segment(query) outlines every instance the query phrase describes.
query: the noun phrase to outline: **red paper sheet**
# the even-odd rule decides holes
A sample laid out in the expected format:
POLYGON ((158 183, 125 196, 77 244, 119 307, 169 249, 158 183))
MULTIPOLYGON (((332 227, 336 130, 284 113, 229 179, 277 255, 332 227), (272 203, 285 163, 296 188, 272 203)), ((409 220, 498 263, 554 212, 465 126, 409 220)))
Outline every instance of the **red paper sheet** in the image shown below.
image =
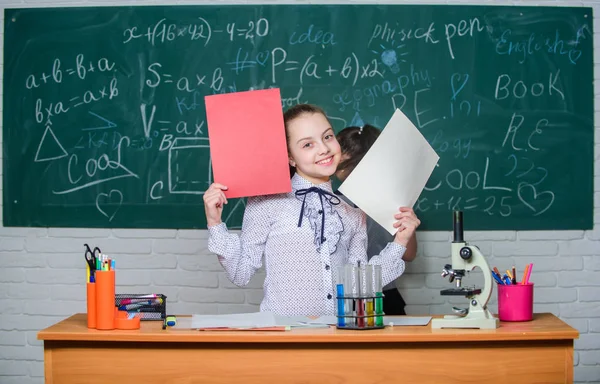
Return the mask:
POLYGON ((207 121, 214 181, 229 187, 225 194, 228 198, 244 197, 291 192, 291 184, 288 163, 288 157, 280 94, 280 89, 270 89, 205 96, 207 121))

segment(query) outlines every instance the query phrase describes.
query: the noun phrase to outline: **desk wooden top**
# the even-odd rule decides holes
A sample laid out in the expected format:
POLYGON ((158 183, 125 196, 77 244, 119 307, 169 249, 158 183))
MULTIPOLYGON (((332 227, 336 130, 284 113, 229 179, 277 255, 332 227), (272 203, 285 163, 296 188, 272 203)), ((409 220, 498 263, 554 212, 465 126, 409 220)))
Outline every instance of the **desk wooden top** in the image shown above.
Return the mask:
POLYGON ((458 341, 469 342, 525 340, 555 340, 578 339, 579 332, 550 313, 534 314, 533 321, 512 323, 501 322, 500 327, 494 330, 460 329, 431 329, 431 322, 426 326, 396 326, 383 329, 358 331, 354 330, 339 330, 332 326, 328 328, 294 329, 287 331, 211 331, 162 329, 162 321, 143 321, 139 330, 121 330, 103 331, 87 328, 87 314, 76 314, 39 332, 37 339, 59 341, 104 341, 135 342, 181 342, 204 343, 364 343, 417 342, 454 342, 458 341))

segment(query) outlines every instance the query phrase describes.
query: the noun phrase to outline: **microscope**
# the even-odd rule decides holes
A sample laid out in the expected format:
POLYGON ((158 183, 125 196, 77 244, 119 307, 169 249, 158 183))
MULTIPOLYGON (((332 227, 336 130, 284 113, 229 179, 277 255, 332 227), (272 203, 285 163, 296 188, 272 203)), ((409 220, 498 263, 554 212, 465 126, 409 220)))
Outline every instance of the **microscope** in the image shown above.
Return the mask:
POLYGON ((446 264, 442 271, 442 277, 448 276, 451 283, 456 281, 456 288, 442 290, 439 294, 447 296, 465 296, 469 301, 469 309, 452 308, 459 315, 447 315, 442 318, 432 319, 432 328, 436 329, 443 328, 463 328, 494 329, 499 326, 499 320, 493 316, 486 307, 491 295, 494 281, 489 266, 484 257, 476 246, 467 244, 464 240, 462 211, 454 211, 453 220, 453 241, 451 247, 452 254, 451 259, 452 264, 446 264), (484 288, 466 287, 461 287, 462 280, 465 275, 465 271, 469 272, 478 266, 482 271, 484 279, 484 288))

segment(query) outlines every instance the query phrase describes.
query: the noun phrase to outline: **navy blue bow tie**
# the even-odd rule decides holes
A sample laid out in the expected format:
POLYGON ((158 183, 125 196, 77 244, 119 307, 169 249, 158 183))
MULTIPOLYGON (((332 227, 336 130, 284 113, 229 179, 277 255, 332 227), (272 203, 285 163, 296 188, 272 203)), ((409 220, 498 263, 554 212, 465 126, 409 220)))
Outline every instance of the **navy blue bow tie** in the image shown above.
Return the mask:
POLYGON ((301 209, 298 225, 300 228, 302 224, 305 205, 306 196, 310 193, 318 193, 321 205, 321 214, 322 219, 321 234, 320 244, 327 240, 324 236, 325 217, 323 199, 324 198, 332 205, 336 205, 340 204, 340 199, 333 194, 325 190, 315 187, 309 187, 311 188, 301 189, 296 191, 295 194, 297 196, 304 196, 301 209))

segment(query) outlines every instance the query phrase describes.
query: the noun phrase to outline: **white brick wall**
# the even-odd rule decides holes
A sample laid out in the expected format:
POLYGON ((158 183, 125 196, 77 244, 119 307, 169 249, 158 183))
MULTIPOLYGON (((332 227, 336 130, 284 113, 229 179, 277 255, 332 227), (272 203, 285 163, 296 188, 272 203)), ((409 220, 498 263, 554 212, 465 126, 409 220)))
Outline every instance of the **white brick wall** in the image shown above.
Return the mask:
MULTIPOLYGON (((0 228, 0 368, 0 384, 17 383, 43 383, 43 344, 36 339, 36 332, 74 313, 85 311, 85 290, 82 275, 81 249, 84 240, 106 250, 118 250, 119 272, 117 276, 118 292, 162 292, 168 296, 169 312, 210 314, 256 311, 262 296, 262 274, 256 276, 247 288, 238 288, 229 283, 215 257, 206 251, 206 231, 4 228, 0 228)), ((600 119, 596 119, 594 231, 466 232, 466 239, 478 245, 493 265, 515 265, 521 272, 529 259, 535 263, 535 311, 553 313, 580 331, 580 339, 575 342, 575 381, 600 383, 600 208, 600 119)), ((441 267, 448 262, 450 233, 431 232, 419 234, 419 254, 416 261, 409 265, 401 284, 411 314, 448 313, 451 304, 463 304, 464 300, 454 299, 447 302, 439 294, 439 289, 449 287, 438 275, 441 267)), ((600 47, 598 36, 600 1, 418 1, 421 3, 593 6, 594 10, 595 47, 600 47)), ((0 0, 0 7, 36 7, 101 5, 162 4, 167 1, 122 1, 34 0, 18 1, 0 0)), ((600 84, 595 84, 596 110, 600 117, 600 84)), ((600 48, 596 53, 595 80, 598 76, 600 48)), ((175 1, 179 4, 200 4, 204 1, 175 1)), ((281 3, 285 1, 262 0, 261 3, 281 3)), ((398 1, 378 1, 384 3, 410 3, 398 1)), ((496 312, 496 304, 493 298, 492 311, 496 312)))

